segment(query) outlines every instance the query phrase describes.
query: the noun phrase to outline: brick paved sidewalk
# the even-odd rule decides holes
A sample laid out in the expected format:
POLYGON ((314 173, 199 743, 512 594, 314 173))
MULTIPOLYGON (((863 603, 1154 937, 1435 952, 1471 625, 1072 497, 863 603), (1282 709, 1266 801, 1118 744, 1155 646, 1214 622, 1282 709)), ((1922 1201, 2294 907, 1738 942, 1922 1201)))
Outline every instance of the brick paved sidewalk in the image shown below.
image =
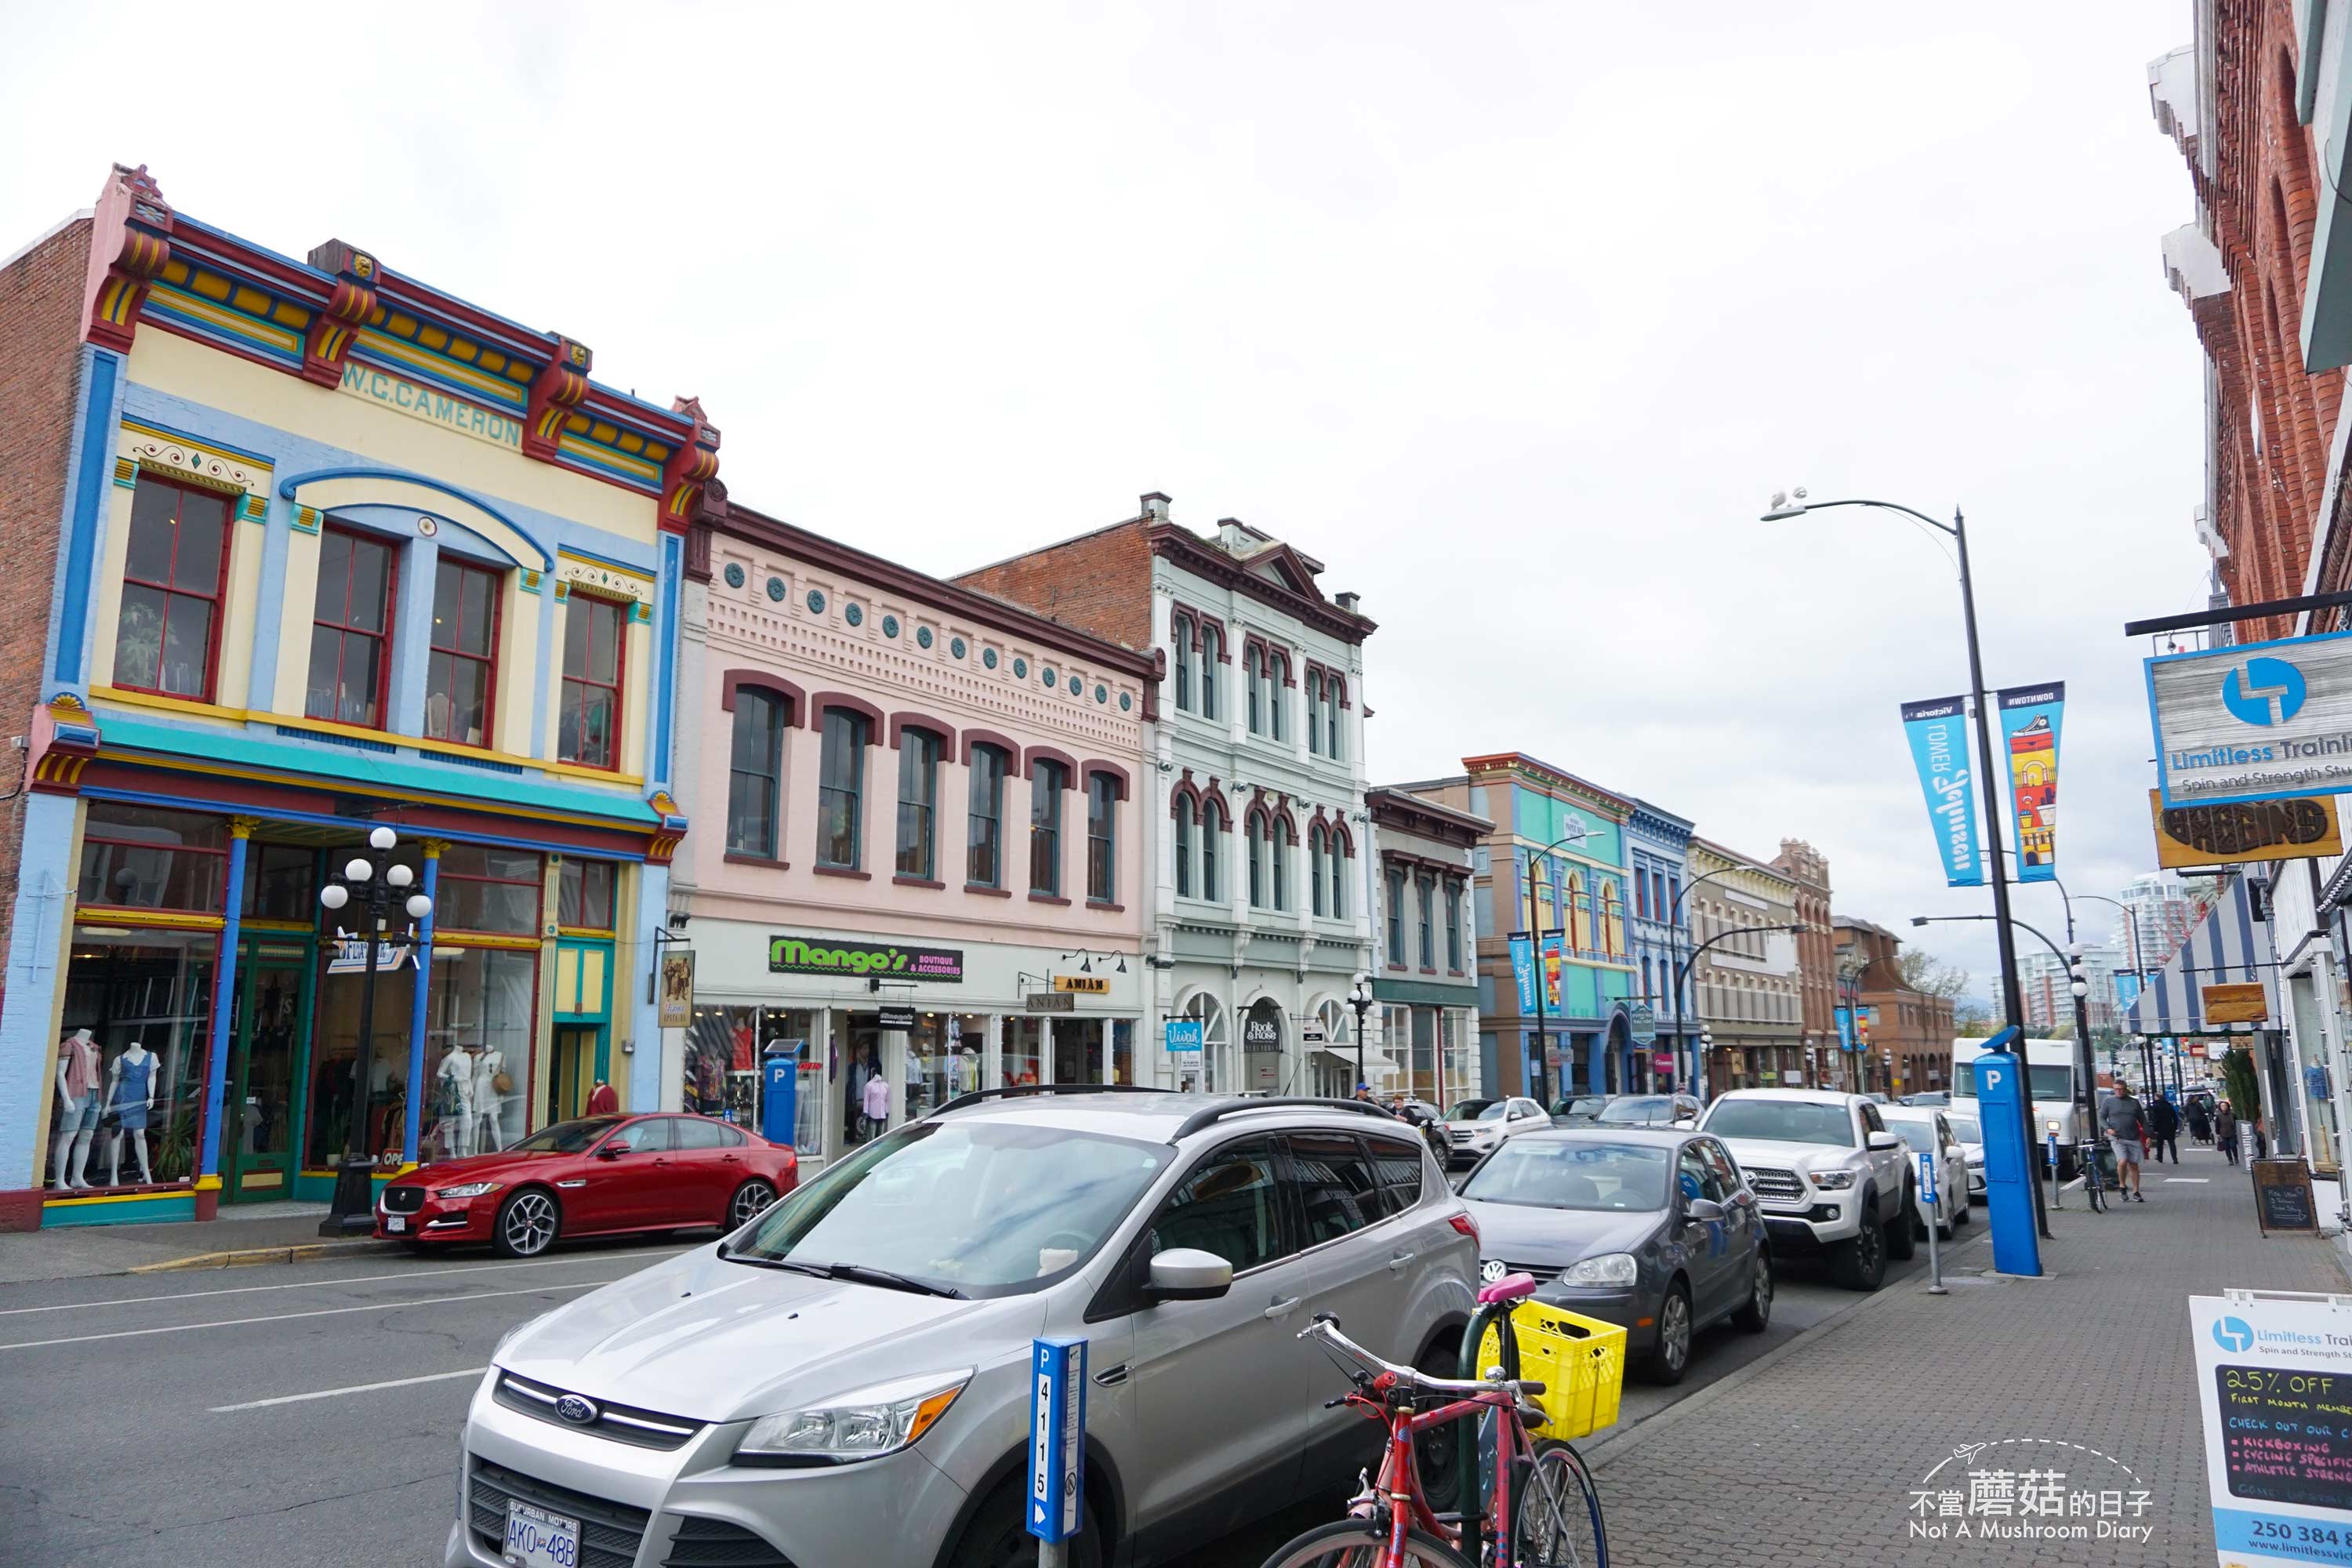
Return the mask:
POLYGON ((2248 1176, 2211 1151, 2187 1148, 2182 1165, 2148 1166, 2147 1203, 2090 1215, 2072 1194, 2042 1248, 2044 1279, 1991 1279, 1983 1209, 1977 1210, 1976 1238, 1948 1256, 1948 1296, 1926 1295, 1924 1278, 1906 1281, 1604 1446, 1595 1456, 1612 1531, 1612 1563, 1630 1568, 1709 1563, 2016 1563, 2210 1565, 2214 1561, 2187 1298, 2237 1287, 2318 1291, 2352 1289, 2331 1241, 2260 1235, 2248 1176), (2066 1489, 2146 1489, 2148 1541, 1916 1540, 1910 1535, 1913 1490, 1969 1485, 1963 1465, 1948 1465, 1931 1484, 1924 1478, 1958 1447, 2000 1442, 1979 1466, 2064 1471, 2066 1489), (2078 1445, 2115 1458, 2139 1478, 2130 1481, 2103 1459, 2056 1445, 2078 1445))

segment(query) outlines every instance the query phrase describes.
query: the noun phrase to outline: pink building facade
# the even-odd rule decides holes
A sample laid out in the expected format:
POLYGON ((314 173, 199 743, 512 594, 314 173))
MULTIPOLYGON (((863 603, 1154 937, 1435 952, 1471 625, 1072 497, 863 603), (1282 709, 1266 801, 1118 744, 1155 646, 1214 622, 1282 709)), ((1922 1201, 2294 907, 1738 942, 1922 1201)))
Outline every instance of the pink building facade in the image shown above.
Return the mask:
POLYGON ((1153 899, 1144 739, 1156 689, 1152 659, 984 594, 957 587, 714 497, 689 539, 680 680, 678 790, 697 826, 672 868, 669 952, 695 954, 694 1009, 662 1101, 790 1133, 807 1156, 825 1160, 963 1091, 1025 1081, 1149 1082, 1141 933, 1153 899))

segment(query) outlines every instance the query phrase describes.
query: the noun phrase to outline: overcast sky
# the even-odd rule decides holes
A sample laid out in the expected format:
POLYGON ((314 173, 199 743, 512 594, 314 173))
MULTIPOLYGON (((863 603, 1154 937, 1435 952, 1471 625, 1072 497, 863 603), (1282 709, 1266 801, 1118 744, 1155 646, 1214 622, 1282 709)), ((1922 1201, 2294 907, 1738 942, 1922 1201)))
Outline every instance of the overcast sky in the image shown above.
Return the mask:
MULTIPOLYGON (((1954 572, 1935 541, 1896 518, 1850 510, 1771 526, 1755 521, 1775 487, 1883 496, 1971 521, 1990 684, 2066 680, 2060 867, 2074 892, 2111 892, 2150 861, 2148 731, 2126 618, 2202 604, 2200 356, 2157 242, 2193 213, 2186 167, 2150 118, 2145 67, 2191 33, 2182 0, 1936 7, 1857 4, 1645 6, 1391 5, 1387 4, 667 7, 425 7, 326 25, 315 5, 190 26, 185 7, 11 5, 0 108, 0 255, 93 199, 110 162, 146 163, 178 209, 296 257, 336 236, 436 286, 593 346, 598 378, 658 400, 696 393, 725 433, 722 473, 738 500, 942 575, 1132 514, 1139 493, 1160 489, 1195 529, 1234 514, 1319 557, 1381 626, 1367 649, 1375 779, 1454 772, 1464 755, 1517 748, 1697 819, 1705 834, 1760 857, 1801 836, 1830 856, 1838 910, 1890 924, 1987 904, 1942 886, 1896 704, 1966 687, 1954 572)), ((1990 926, 1942 928, 1931 946, 1987 975, 1990 926)), ((2056 895, 2032 890, 2019 913, 2059 935, 2056 895)))

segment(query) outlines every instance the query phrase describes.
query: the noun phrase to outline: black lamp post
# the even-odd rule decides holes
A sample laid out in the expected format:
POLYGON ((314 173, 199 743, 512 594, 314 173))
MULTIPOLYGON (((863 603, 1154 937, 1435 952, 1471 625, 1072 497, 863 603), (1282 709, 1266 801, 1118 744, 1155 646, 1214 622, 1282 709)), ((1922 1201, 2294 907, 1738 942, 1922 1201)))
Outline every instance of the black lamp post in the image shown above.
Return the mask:
POLYGON ((1366 1017, 1375 1000, 1369 975, 1359 972, 1354 978, 1346 1000, 1355 1015, 1355 1043, 1358 1072, 1355 1079, 1359 1085, 1367 1085, 1364 1037, 1366 1017))
MULTIPOLYGON (((1773 932, 1804 933, 1811 929, 1804 921, 1769 926, 1729 928, 1698 945, 1680 964, 1675 976, 1676 994, 1680 992, 1697 959, 1716 944, 1737 936, 1773 932)), ((1701 1048, 1703 1052, 1712 1045, 1711 1032, 1702 1026, 1701 1048)))
MULTIPOLYGON (((2005 1005, 2009 1020, 2022 1029, 2023 1012, 2011 924, 2001 805, 1996 790, 1990 715, 1988 711, 1968 540, 1963 513, 1956 508, 1949 526, 1902 504, 1859 498, 1811 502, 1800 489, 1793 497, 1777 496, 1760 521, 1780 521, 1834 507, 1852 506, 1874 508, 1903 514, 1952 539, 1956 545, 1969 678, 1969 697, 1976 717, 1979 773, 2005 1005)), ((2048 1236, 2040 1163, 2030 1160, 2037 1221, 2042 1235, 2048 1236)), ((2021 1097, 2021 1121, 2028 1150, 2035 1143, 2030 1095, 2021 1097)))
POLYGON ((320 1223, 320 1234, 331 1237, 371 1230, 373 1223, 373 1158, 366 1151, 365 1125, 369 1104, 368 1073, 373 1055, 373 1006, 380 949, 391 913, 401 907, 413 921, 422 921, 433 911, 432 900, 422 892, 406 893, 415 878, 409 867, 389 863, 398 839, 392 827, 378 826, 369 835, 367 855, 353 857, 320 891, 320 902, 328 911, 338 912, 355 900, 367 917, 361 922, 365 946, 361 1004, 345 1145, 328 1218, 320 1223))

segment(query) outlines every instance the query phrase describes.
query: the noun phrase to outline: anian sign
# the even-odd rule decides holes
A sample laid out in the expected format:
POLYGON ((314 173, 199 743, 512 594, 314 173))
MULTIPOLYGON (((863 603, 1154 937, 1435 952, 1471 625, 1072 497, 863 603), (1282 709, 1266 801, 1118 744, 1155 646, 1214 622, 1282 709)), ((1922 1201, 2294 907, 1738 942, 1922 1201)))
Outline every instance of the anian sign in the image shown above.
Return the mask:
POLYGON ((2352 791, 2352 632, 2271 641, 2148 658, 2145 664, 2162 801, 2166 806, 2273 801, 2352 791))

